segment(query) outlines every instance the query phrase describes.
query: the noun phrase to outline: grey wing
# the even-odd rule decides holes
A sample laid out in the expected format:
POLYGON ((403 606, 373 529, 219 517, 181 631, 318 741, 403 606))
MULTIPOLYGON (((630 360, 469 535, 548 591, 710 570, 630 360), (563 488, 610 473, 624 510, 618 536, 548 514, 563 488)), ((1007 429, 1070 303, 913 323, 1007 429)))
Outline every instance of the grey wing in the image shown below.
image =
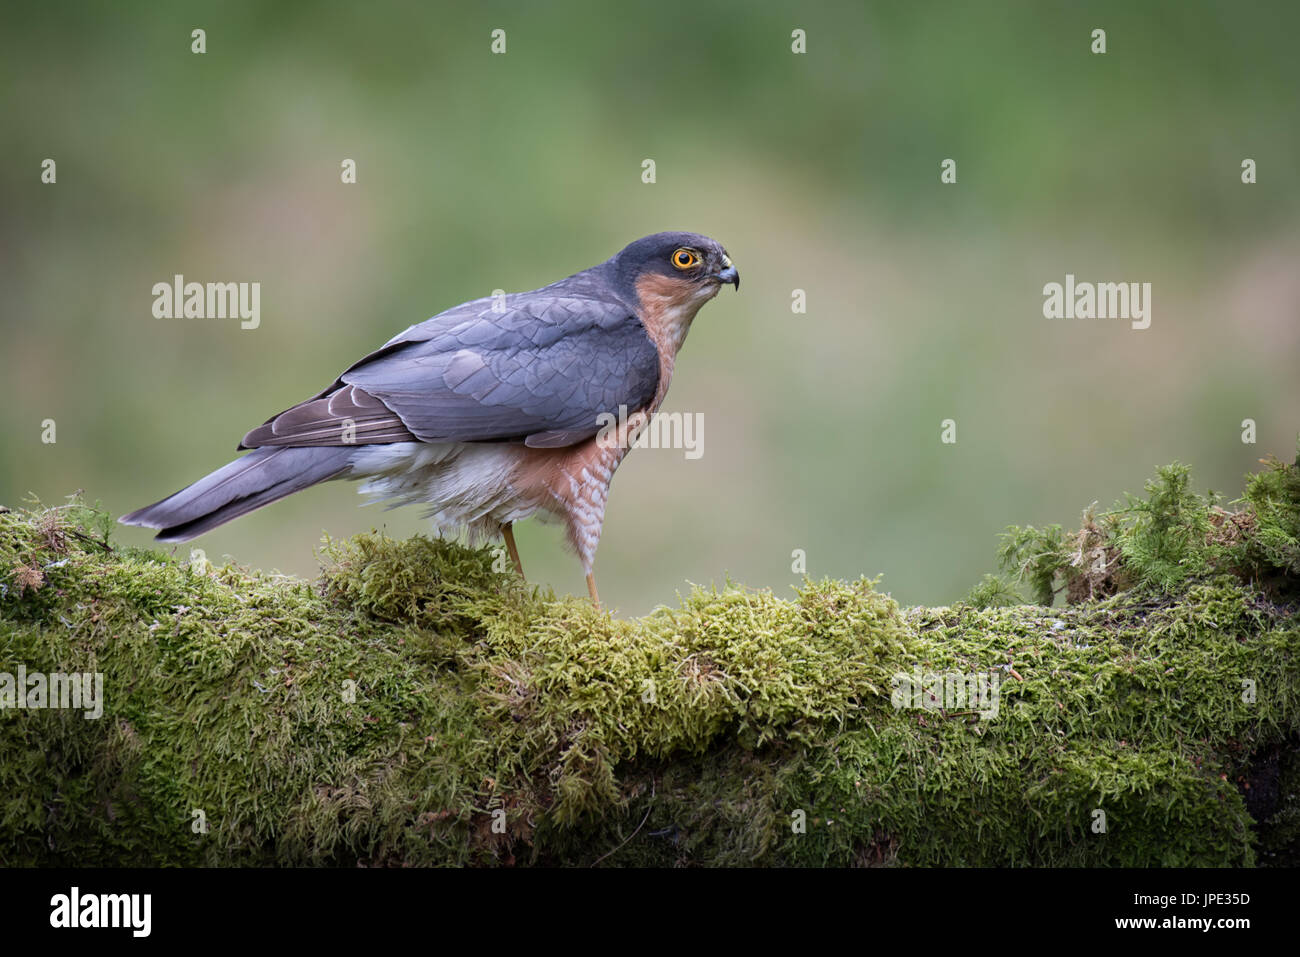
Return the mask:
POLYGON ((244 437, 244 447, 367 444, 409 441, 440 442, 513 441, 544 447, 571 445, 597 434, 604 412, 617 415, 621 404, 632 412, 650 403, 659 383, 659 355, 639 319, 622 303, 557 292, 513 295, 504 310, 487 299, 464 304, 408 330, 349 369, 325 392, 280 414, 244 437))

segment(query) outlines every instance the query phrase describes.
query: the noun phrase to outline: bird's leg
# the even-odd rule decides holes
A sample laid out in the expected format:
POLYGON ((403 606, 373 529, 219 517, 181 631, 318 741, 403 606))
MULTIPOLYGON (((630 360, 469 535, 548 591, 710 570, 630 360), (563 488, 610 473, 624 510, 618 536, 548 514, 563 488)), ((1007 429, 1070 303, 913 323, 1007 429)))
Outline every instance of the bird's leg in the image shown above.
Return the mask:
POLYGON ((519 555, 514 538, 511 523, 507 523, 502 526, 503 536, 510 556, 516 570, 520 576, 526 580, 519 555))
POLYGON ((586 573, 586 580, 588 587, 590 596, 596 609, 599 610, 601 605, 597 590, 593 572, 586 573))

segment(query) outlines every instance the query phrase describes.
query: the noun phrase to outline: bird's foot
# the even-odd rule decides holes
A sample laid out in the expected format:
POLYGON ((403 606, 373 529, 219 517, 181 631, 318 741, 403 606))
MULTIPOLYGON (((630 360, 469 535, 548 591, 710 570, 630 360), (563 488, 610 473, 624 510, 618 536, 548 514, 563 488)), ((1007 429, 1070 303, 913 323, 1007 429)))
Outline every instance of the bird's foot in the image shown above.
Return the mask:
POLYGON ((511 524, 507 523, 502 526, 502 530, 507 549, 514 566, 520 577, 526 581, 521 562, 514 538, 511 524))

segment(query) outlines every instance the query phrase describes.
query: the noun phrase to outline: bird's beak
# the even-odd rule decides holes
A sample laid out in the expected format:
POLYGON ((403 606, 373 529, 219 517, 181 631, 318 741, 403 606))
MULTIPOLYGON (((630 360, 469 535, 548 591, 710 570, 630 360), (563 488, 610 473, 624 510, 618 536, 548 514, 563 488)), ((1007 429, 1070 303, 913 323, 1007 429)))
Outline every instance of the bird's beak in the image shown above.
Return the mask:
POLYGON ((733 265, 729 265, 714 276, 722 283, 732 283, 734 287, 738 292, 740 282, 738 270, 733 265))

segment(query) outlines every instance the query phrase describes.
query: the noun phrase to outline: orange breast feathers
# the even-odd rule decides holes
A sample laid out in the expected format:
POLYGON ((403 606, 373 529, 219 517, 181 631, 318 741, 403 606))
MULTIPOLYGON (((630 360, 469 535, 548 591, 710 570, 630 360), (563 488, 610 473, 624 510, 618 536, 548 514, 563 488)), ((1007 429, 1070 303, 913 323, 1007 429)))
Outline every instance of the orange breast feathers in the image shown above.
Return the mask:
POLYGON ((649 413, 656 411, 664 399, 672 374, 676 356, 695 316, 703 305, 716 296, 722 286, 714 284, 700 284, 656 273, 649 273, 638 280, 635 287, 641 304, 640 317, 660 356, 660 373, 658 387, 654 398, 645 411, 649 413))

